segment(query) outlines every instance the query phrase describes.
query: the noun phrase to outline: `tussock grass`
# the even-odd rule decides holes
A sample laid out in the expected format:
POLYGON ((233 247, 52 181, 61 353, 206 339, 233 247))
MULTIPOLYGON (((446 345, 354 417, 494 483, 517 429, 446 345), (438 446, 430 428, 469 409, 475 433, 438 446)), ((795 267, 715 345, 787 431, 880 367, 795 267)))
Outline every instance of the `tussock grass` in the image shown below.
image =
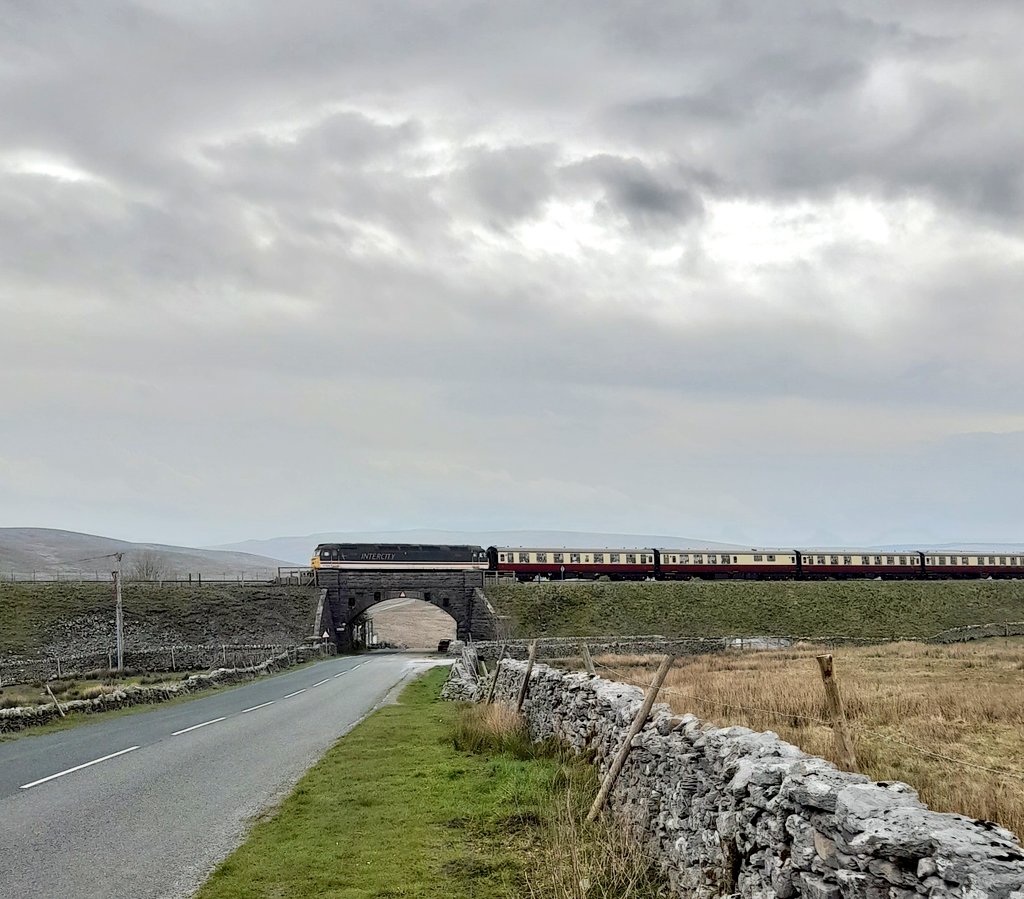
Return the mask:
MULTIPOLYGON (((1024 835, 1024 742, 1021 738, 1024 715, 1024 639, 1010 638, 947 646, 906 643, 832 650, 846 712, 853 732, 860 769, 875 780, 899 780, 911 784, 931 808, 997 822, 1024 835)), ((667 677, 664 699, 677 712, 691 712, 706 721, 772 731, 809 753, 838 761, 815 656, 826 650, 821 647, 805 646, 782 651, 734 653, 680 659, 667 677)), ((597 659, 604 675, 646 687, 657 659, 652 657, 645 668, 632 657, 620 666, 612 655, 597 659)))

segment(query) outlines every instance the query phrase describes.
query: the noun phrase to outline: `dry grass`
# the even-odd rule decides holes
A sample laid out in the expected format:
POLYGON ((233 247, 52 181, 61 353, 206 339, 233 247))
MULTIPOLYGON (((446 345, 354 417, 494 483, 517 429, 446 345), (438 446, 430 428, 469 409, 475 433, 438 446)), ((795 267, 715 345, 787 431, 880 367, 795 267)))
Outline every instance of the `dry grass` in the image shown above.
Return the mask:
MULTIPOLYGON (((931 808, 998 822, 1024 835, 1024 640, 1002 639, 949 646, 908 643, 832 650, 846 712, 852 727, 860 769, 874 780, 898 780, 911 784, 931 808)), ((704 720, 723 725, 739 724, 758 730, 772 730, 809 753, 837 760, 815 656, 825 650, 803 645, 789 650, 695 657, 678 660, 667 681, 665 698, 676 712, 692 712, 704 720)), ((605 676, 646 686, 657 658, 605 656, 595 661, 611 669, 599 671, 605 676)))

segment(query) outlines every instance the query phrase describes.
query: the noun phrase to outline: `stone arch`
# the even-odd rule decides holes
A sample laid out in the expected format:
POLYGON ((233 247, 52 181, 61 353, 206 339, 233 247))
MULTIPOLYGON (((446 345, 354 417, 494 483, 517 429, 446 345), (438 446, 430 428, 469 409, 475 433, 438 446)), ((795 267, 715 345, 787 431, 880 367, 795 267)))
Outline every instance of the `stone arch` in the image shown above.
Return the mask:
POLYGON ((327 591, 325 605, 329 608, 338 649, 343 652, 352 648, 352 626, 371 607, 387 599, 412 597, 442 608, 456 621, 458 640, 488 639, 494 635, 494 621, 482 593, 483 571, 341 571, 320 569, 317 576, 319 585, 327 591))

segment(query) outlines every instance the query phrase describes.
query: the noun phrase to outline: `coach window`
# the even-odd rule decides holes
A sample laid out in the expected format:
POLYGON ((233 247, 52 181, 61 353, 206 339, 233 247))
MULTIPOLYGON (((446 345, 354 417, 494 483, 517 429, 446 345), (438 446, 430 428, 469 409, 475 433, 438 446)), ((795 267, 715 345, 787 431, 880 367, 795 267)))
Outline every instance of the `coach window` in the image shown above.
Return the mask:
POLYGON ((620 564, 620 554, 616 553, 610 553, 610 564, 620 564))
POLYGON ((539 552, 535 555, 537 555, 537 563, 547 563, 547 552, 539 552))
POLYGON ((1017 566, 1019 561, 1017 557, 1013 556, 1015 557, 1010 557, 1010 564, 1013 566, 1017 566))
POLYGON ((906 556, 899 556, 899 564, 902 565, 906 565, 906 556))
POLYGON ((717 564, 717 554, 708 554, 708 564, 717 564))
POLYGON ((553 558, 553 562, 561 565, 564 561, 564 553, 554 553, 553 558))
POLYGON ((594 563, 604 563, 604 553, 594 553, 593 559, 594 563))
POLYGON ((838 565, 839 563, 839 559, 838 555, 832 555, 830 558, 830 564, 834 565, 838 565))
POLYGON ((636 554, 627 554, 626 559, 627 564, 636 564, 636 554))
POLYGON ((891 565, 895 564, 895 560, 893 556, 887 556, 886 559, 886 563, 887 565, 891 565))
POLYGON ((762 562, 763 560, 763 556, 759 554, 755 554, 753 557, 753 561, 756 562, 762 562))
POLYGON ((694 564, 703 564, 703 554, 694 554, 694 564))
MULTIPOLYGON (((771 554, 767 556, 767 561, 770 562, 775 562, 776 560, 776 556, 771 554)), ((796 560, 791 557, 791 561, 795 561, 796 560)))
POLYGON ((852 562, 852 557, 848 555, 844 555, 843 558, 843 564, 846 565, 850 565, 852 562))
POLYGON ((580 553, 570 553, 570 564, 580 564, 580 553))
POLYGON ((882 557, 880 556, 875 556, 874 559, 874 564, 877 565, 881 565, 882 563, 882 557))

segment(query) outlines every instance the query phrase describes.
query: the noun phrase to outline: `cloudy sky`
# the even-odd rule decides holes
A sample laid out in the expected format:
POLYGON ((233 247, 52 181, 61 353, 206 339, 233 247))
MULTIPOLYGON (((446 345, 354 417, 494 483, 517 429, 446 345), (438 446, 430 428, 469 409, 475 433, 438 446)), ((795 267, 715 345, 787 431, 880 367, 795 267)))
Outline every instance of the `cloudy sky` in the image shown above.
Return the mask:
POLYGON ((766 544, 1021 539, 1024 502, 1024 124, 1023 9, 1019 2, 866 2, 453 2, 21 2, 0 0, 0 526, 48 526, 192 545, 313 531, 429 527, 638 531, 766 544))

